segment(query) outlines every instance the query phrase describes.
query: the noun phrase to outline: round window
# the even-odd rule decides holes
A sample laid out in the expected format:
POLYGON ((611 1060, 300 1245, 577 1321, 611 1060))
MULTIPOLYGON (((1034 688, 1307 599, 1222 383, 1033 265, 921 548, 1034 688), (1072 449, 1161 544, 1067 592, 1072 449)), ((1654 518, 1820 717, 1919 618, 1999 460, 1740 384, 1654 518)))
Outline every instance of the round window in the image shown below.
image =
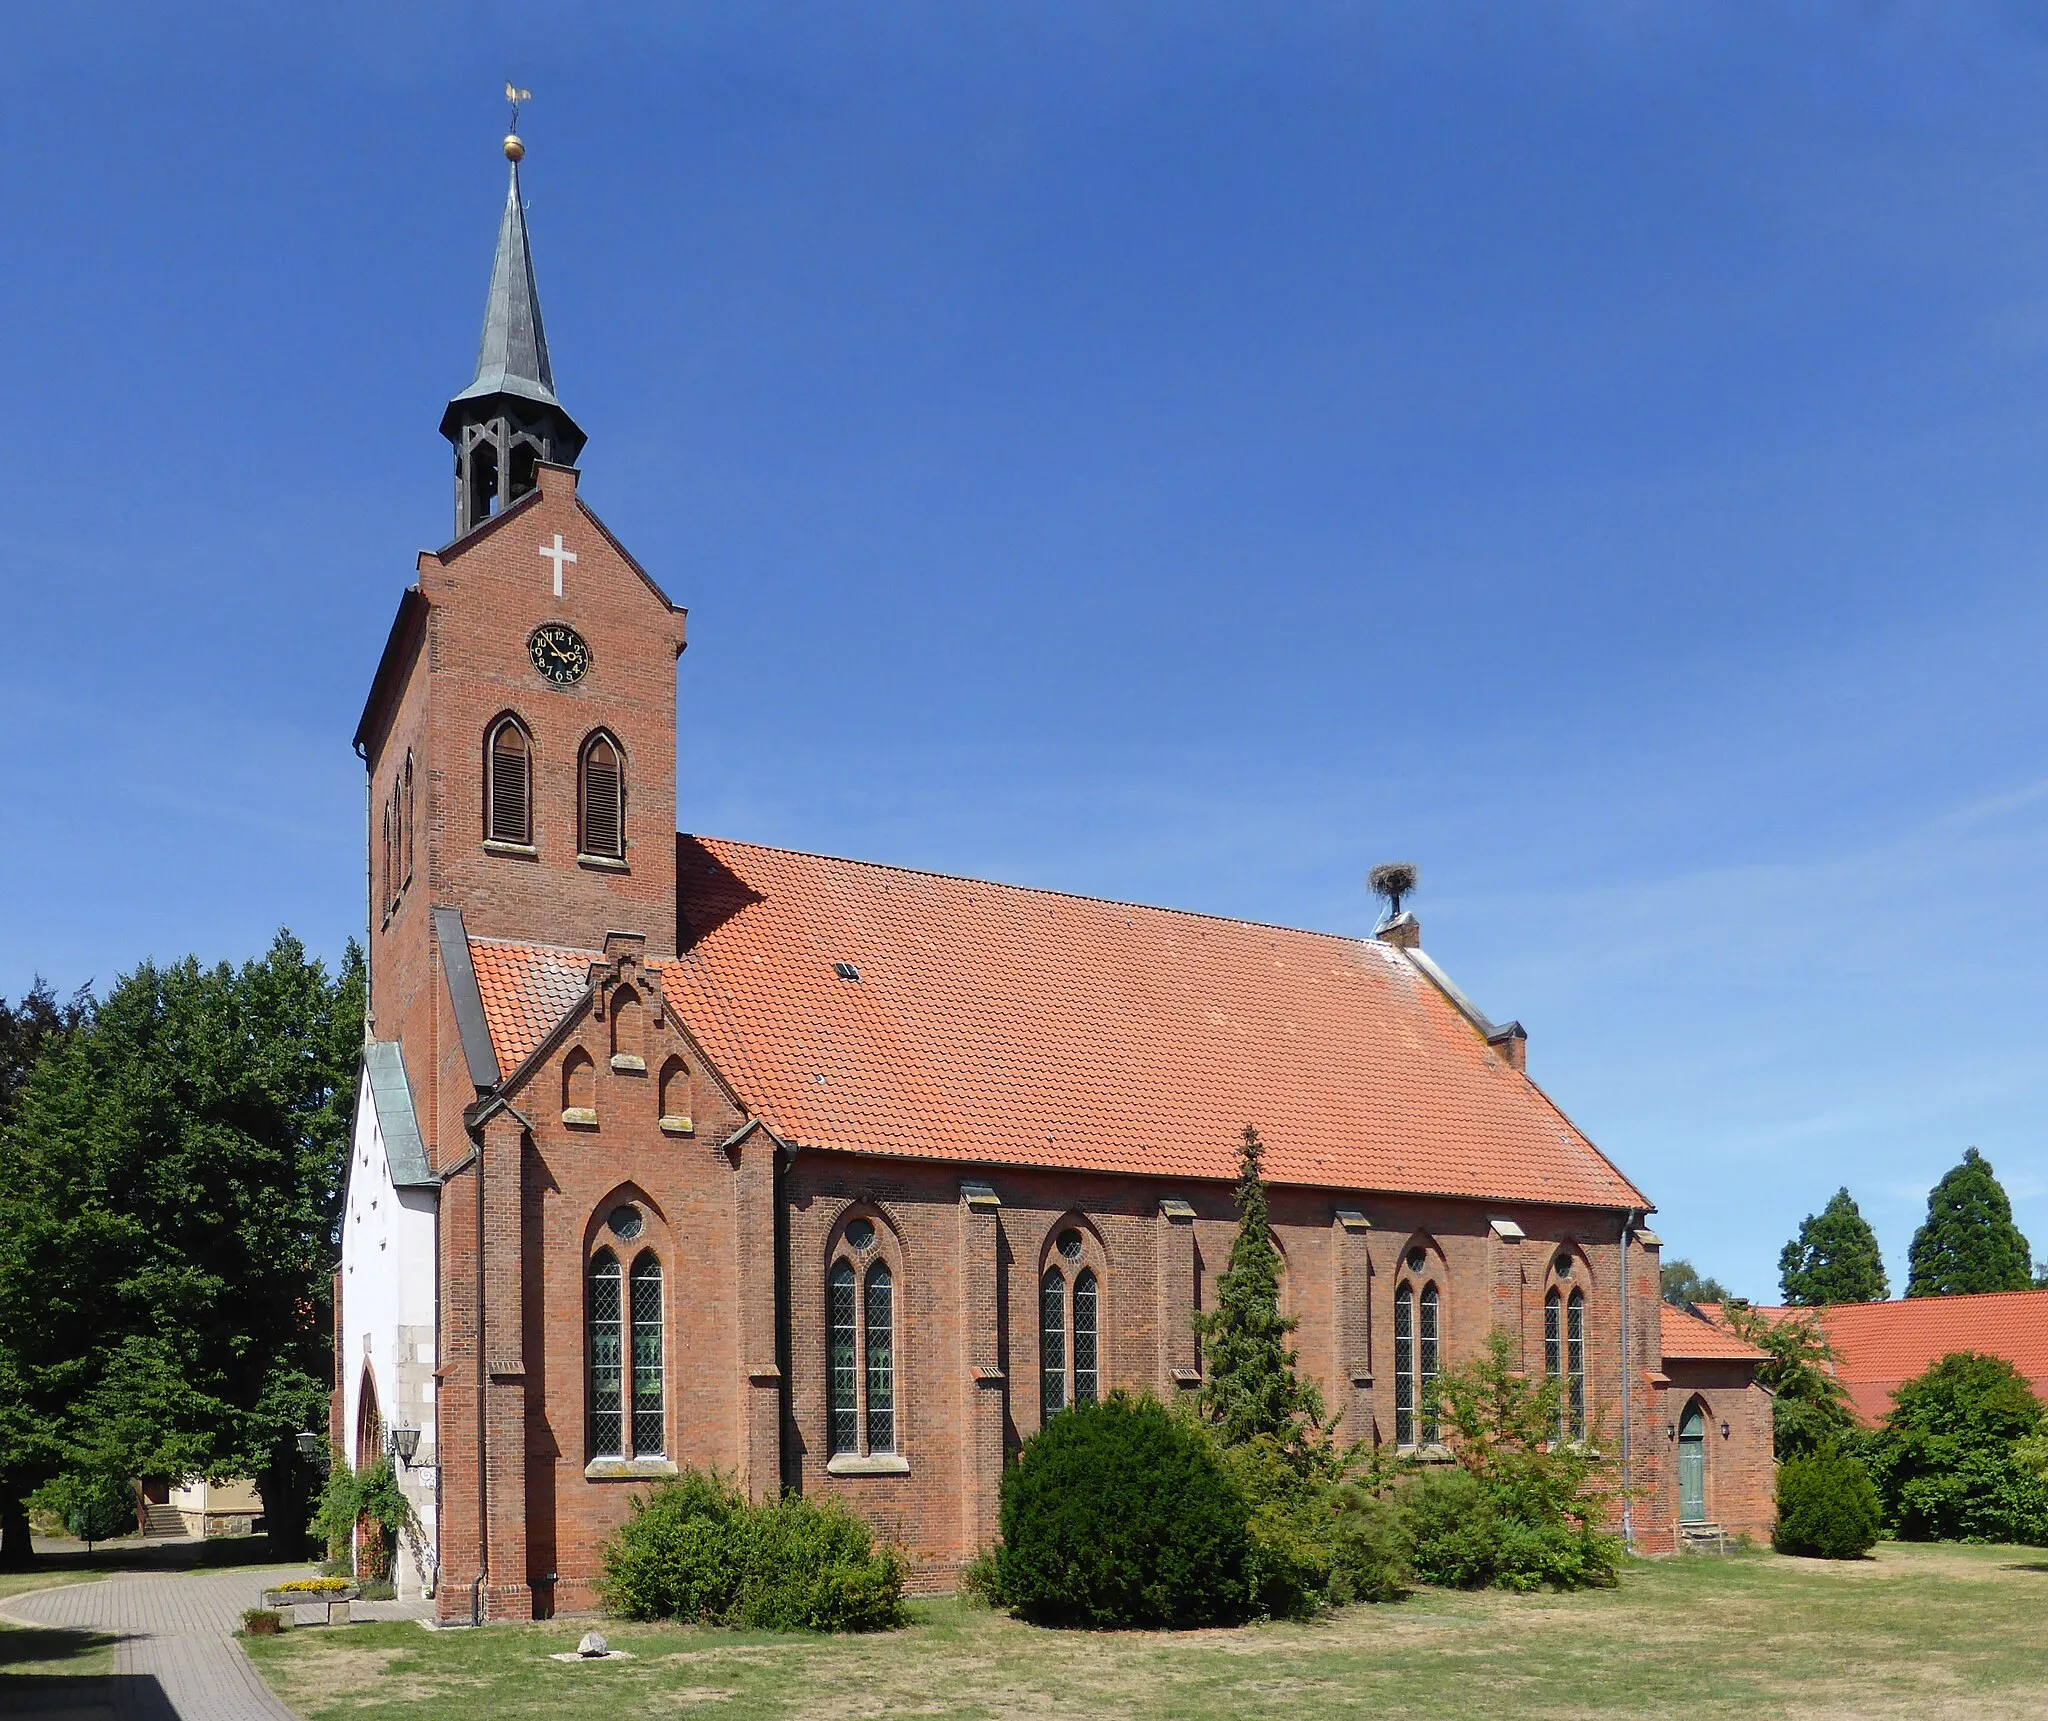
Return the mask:
POLYGON ((1420 1246, 1409 1250, 1406 1259, 1408 1268, 1413 1272, 1422 1272, 1427 1264, 1427 1254, 1420 1246))
POLYGON ((1057 1240, 1057 1246, 1059 1254, 1069 1260, 1076 1260, 1082 1255, 1084 1245, 1082 1235, 1077 1229, 1069 1228, 1061 1232, 1057 1240))
POLYGON ((845 1235, 847 1243, 857 1251, 866 1251, 874 1245, 876 1234, 874 1224, 866 1218, 857 1218, 846 1226, 845 1235))
POLYGON ((614 1208, 608 1216, 607 1224, 613 1235, 622 1240, 631 1240, 641 1233, 644 1221, 643 1216, 637 1207, 629 1204, 623 1204, 614 1208))
POLYGON ((1569 1255, 1560 1255, 1555 1261, 1555 1274, 1560 1279, 1570 1279, 1573 1269, 1573 1261, 1569 1255))

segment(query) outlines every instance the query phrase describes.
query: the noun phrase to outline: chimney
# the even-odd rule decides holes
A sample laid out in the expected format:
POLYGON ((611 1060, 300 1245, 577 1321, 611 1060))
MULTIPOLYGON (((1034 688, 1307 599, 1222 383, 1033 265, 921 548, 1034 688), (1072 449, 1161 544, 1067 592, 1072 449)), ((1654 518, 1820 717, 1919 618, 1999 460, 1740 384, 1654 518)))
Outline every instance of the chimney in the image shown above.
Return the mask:
POLYGON ((1519 1021, 1512 1021, 1494 1030, 1487 1037, 1487 1043, 1517 1072, 1526 1073, 1527 1035, 1519 1021))
POLYGON ((1374 935, 1378 940, 1405 950, 1420 949, 1420 923, 1412 913, 1404 911, 1380 927, 1374 935))

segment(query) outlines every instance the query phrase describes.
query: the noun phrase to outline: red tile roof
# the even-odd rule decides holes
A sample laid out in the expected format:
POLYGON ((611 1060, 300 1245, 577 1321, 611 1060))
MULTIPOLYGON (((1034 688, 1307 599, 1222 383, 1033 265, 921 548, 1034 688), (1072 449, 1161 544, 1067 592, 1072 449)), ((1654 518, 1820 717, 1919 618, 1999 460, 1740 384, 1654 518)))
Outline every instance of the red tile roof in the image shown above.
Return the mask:
MULTIPOLYGON (((1613 1207, 1648 1203, 1531 1082, 1490 1050, 1468 1021, 1398 950, 1384 944, 696 837, 678 839, 684 956, 663 966, 663 993, 747 1106, 786 1139, 819 1148, 949 1160, 1219 1179, 1234 1177, 1239 1128, 1252 1121, 1267 1139, 1269 1177, 1289 1184, 1613 1207), (834 963, 853 964, 858 981, 837 977, 834 963)), ((535 1047, 590 955, 476 941, 472 948, 495 1043, 508 1073, 535 1047)))
POLYGON ((1738 1338, 1715 1318, 1713 1305, 1696 1309, 1665 1303, 1660 1306, 1662 1355, 1667 1359, 1686 1360, 1763 1360, 1768 1354, 1738 1338))
MULTIPOLYGON (((1884 1418, 1897 1386, 1920 1374, 1946 1354, 1968 1350, 2000 1356, 2012 1362, 2044 1399, 2048 1399, 2048 1289, 2001 1293, 1915 1298, 1879 1303, 1838 1304, 1816 1311, 1837 1355, 1836 1374, 1848 1388, 1857 1415, 1872 1424, 1884 1418)), ((1795 1311, 1769 1308, 1764 1312, 1778 1316, 1795 1311)))
POLYGON ((585 995, 588 966, 599 958, 598 953, 471 939, 471 956, 487 1021, 501 1070, 510 1076, 585 995))

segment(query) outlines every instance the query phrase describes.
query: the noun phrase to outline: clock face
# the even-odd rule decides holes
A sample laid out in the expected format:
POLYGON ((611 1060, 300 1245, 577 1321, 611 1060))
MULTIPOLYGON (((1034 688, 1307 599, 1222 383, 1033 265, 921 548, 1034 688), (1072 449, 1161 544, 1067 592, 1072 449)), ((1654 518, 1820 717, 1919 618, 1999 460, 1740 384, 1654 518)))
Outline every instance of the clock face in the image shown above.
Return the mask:
POLYGON ((589 670, 590 654, 586 643, 574 629, 561 622, 548 622, 535 629, 529 640, 529 656, 536 670, 552 684, 565 687, 579 682, 589 670))

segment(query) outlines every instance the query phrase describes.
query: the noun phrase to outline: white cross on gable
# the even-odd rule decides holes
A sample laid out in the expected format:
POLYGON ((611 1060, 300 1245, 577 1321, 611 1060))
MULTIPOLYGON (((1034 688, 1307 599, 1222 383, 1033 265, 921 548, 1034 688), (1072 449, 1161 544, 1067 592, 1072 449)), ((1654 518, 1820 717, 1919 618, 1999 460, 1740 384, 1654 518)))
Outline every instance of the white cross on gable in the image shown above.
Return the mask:
POLYGON ((563 579, 564 564, 575 564, 578 560, 576 553, 565 548, 563 536, 558 532, 554 536, 552 545, 541 545, 538 550, 539 557, 553 561, 553 595, 557 598, 564 596, 563 579))

